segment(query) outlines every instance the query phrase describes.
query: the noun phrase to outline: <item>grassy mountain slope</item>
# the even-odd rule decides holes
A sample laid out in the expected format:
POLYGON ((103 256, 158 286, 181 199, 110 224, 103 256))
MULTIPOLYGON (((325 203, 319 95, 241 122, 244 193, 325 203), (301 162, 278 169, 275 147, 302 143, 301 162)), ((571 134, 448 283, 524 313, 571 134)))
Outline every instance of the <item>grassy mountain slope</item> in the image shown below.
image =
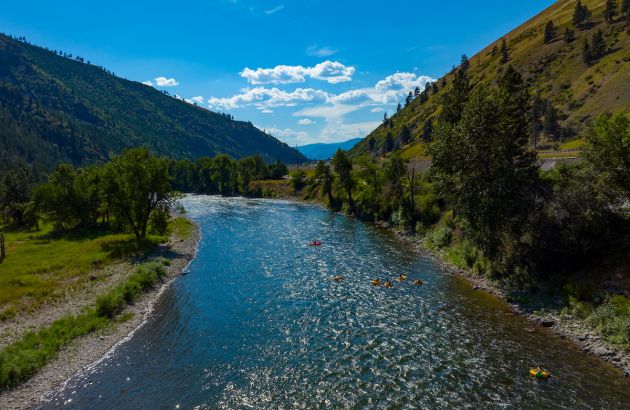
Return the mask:
MULTIPOLYGON (((501 47, 502 39, 497 40, 471 58, 469 71, 472 85, 481 83, 490 84, 495 82, 509 64, 523 75, 529 86, 531 94, 549 102, 558 112, 560 125, 565 131, 564 136, 568 139, 579 137, 589 120, 603 112, 630 111, 630 32, 625 17, 617 16, 611 25, 604 20, 605 0, 582 0, 593 15, 582 28, 574 28, 572 21, 576 0, 560 0, 504 37, 509 50, 509 61, 502 65, 501 47), (591 42, 593 34, 602 30, 607 49, 606 55, 589 65, 584 62, 583 53, 584 40, 591 42), (551 20, 556 27, 556 35, 550 43, 544 43, 545 26, 551 20), (566 28, 575 29, 575 40, 570 43, 564 37, 566 28)), ((435 125, 435 121, 440 112, 440 101, 444 90, 448 88, 453 73, 449 73, 437 82, 437 93, 431 90, 426 101, 417 98, 393 117, 389 124, 380 126, 351 151, 355 155, 370 152, 382 155, 386 150, 386 135, 390 134, 395 146, 401 148, 403 156, 409 158, 421 158, 425 156, 423 136, 428 121, 435 125), (400 138, 406 126, 411 133, 411 141, 406 143, 400 138)), ((539 136, 538 142, 543 148, 564 143, 556 138, 552 141, 544 133, 539 136)))
POLYGON ((249 122, 234 121, 226 116, 200 108, 164 94, 146 85, 117 77, 96 66, 60 56, 52 52, 0 34, 0 164, 0 168, 23 160, 47 171, 62 160, 77 165, 103 161, 127 147, 146 145, 158 154, 176 158, 195 158, 225 153, 237 158, 247 155, 260 154, 270 161, 280 160, 293 163, 298 155, 294 149, 257 129, 249 122))

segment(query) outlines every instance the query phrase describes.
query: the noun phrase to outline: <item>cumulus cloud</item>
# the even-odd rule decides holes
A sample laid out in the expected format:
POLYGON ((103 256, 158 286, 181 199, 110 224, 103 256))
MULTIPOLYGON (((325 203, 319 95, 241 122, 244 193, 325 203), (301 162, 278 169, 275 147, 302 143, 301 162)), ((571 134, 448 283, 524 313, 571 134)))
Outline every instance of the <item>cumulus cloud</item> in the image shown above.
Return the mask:
POLYGON ((157 86, 164 87, 171 87, 179 85, 175 78, 158 77, 154 79, 157 86))
POLYGON ((320 57, 327 57, 333 55, 337 53, 337 50, 332 49, 329 47, 319 47, 316 45, 312 45, 307 48, 306 53, 306 54, 310 56, 320 57))
POLYGON ((300 83, 305 82, 307 77, 313 79, 325 81, 332 84, 351 81, 355 71, 354 67, 348 66, 336 61, 325 61, 312 67, 280 65, 272 68, 258 68, 254 70, 247 67, 239 74, 250 83, 255 85, 268 84, 279 84, 300 83))
POLYGON ((281 90, 275 87, 273 88, 255 87, 257 88, 246 88, 241 90, 242 94, 237 94, 231 97, 221 98, 213 97, 207 100, 210 108, 229 109, 239 108, 248 105, 253 105, 260 108, 265 108, 295 105, 296 102, 324 102, 328 100, 328 93, 322 90, 318 90, 310 88, 299 88, 291 92, 281 90))
POLYGON ((142 84, 149 86, 153 87, 152 86, 154 85, 152 81, 148 80, 147 81, 143 81, 142 84))
POLYGON ((304 119, 300 119, 297 123, 299 125, 308 125, 315 124, 315 122, 308 118, 302 118, 304 119))
POLYGON ((185 100, 185 101, 191 104, 201 104, 205 101, 204 100, 203 96, 197 96, 186 99, 185 100))

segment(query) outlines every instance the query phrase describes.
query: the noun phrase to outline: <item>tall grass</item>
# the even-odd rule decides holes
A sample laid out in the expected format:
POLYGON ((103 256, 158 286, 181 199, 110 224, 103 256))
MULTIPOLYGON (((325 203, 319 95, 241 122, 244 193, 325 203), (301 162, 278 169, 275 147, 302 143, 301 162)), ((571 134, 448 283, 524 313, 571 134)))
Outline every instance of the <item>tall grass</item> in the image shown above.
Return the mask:
POLYGON ((51 325, 36 332, 28 332, 19 340, 4 348, 0 353, 0 390, 4 390, 14 387, 27 380, 40 369, 56 357, 61 348, 80 336, 93 332, 115 323, 127 303, 132 303, 142 293, 148 290, 164 276, 165 272, 163 265, 155 262, 150 262, 139 266, 125 281, 97 298, 95 307, 87 309, 79 315, 68 315, 57 320, 51 325))

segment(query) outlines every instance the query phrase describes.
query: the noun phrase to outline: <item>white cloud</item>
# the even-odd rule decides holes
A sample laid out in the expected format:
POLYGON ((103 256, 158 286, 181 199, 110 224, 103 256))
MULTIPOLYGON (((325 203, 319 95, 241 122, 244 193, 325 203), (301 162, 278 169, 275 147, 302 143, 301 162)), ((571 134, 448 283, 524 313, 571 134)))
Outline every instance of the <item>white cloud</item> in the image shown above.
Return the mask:
POLYGON ((306 54, 310 56, 321 57, 319 58, 326 57, 336 54, 339 51, 329 48, 331 47, 321 47, 321 48, 316 45, 312 45, 307 48, 306 54))
POLYGON ((291 92, 284 91, 277 88, 271 88, 258 87, 254 88, 249 88, 241 89, 242 93, 226 98, 219 98, 213 97, 207 100, 210 108, 229 109, 239 108, 248 105, 253 105, 260 108, 265 108, 295 105, 295 102, 324 102, 328 100, 328 93, 322 90, 318 90, 310 88, 305 89, 299 88, 291 92))
POLYGON ((377 113, 386 111, 382 108, 380 107, 376 107, 369 110, 373 113, 377 113))
POLYGON ((179 85, 179 84, 174 78, 158 77, 156 78, 155 79, 156 85, 162 87, 170 87, 179 85))
POLYGON ((142 84, 149 86, 153 87, 151 86, 155 85, 149 80, 142 82, 142 84))
POLYGON ((247 67, 239 74, 250 83, 255 85, 266 84, 279 84, 300 83, 305 82, 307 77, 314 79, 325 81, 332 84, 343 82, 351 81, 355 72, 355 68, 335 61, 325 61, 312 67, 280 65, 272 68, 257 68, 255 71, 247 67))
POLYGON ((201 96, 197 96, 186 99, 185 100, 185 101, 191 104, 201 104, 204 102, 204 98, 201 96))
POLYGON ((269 114, 275 112, 272 110, 266 109, 262 109, 264 110, 261 110, 261 113, 269 114))
POLYGON ((263 12, 267 15, 270 15, 282 10, 286 6, 282 5, 280 5, 268 10, 266 10, 263 12))
POLYGON ((315 122, 308 118, 302 118, 304 119, 300 119, 297 123, 299 125, 308 125, 315 124, 315 122))
POLYGON ((269 134, 288 144, 292 146, 297 145, 304 145, 312 142, 312 139, 307 132, 303 131, 297 131, 290 128, 281 129, 275 128, 266 128, 258 126, 257 127, 263 130, 269 134))
POLYGON ((362 138, 366 136, 380 125, 381 121, 369 121, 367 122, 332 124, 330 124, 325 127, 320 134, 318 140, 324 142, 340 142, 355 138, 361 137, 362 138))

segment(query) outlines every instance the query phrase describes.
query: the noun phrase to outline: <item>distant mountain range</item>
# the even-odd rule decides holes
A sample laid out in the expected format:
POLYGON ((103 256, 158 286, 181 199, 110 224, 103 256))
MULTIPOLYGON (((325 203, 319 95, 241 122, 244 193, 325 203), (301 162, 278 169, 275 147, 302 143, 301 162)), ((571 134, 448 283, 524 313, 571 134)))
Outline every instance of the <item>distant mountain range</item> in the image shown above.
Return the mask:
POLYGON ((237 121, 226 115, 215 113, 173 97, 141 83, 120 78, 100 67, 92 65, 82 57, 69 55, 60 51, 52 51, 0 34, 0 170, 24 161, 43 171, 50 170, 61 161, 81 165, 106 161, 128 147, 147 146, 156 154, 178 159, 191 159, 225 153, 237 158, 258 153, 269 161, 295 162, 297 156, 301 156, 295 149, 258 129, 249 122, 237 121))
POLYGON ((337 143, 320 143, 310 144, 298 147, 297 148, 303 155, 312 160, 323 160, 330 159, 339 148, 346 150, 352 149, 356 144, 362 140, 362 138, 357 138, 346 141, 337 143))
MULTIPOLYGON (((496 83, 509 65, 513 66, 524 78, 535 103, 537 135, 532 135, 532 140, 536 140, 538 149, 582 136, 591 119, 605 112, 630 111, 630 18, 620 10, 621 1, 616 1, 617 14, 607 21, 605 14, 607 0, 581 0, 581 5, 588 8, 589 17, 579 25, 574 25, 574 16, 578 2, 574 0, 559 0, 539 14, 469 58, 467 63, 471 85, 496 83)), ((375 130, 352 150, 354 156, 370 152, 379 156, 398 147, 403 157, 410 158, 427 156, 424 147, 441 112, 441 103, 444 92, 450 88, 453 77, 452 71, 439 80, 375 130)))

